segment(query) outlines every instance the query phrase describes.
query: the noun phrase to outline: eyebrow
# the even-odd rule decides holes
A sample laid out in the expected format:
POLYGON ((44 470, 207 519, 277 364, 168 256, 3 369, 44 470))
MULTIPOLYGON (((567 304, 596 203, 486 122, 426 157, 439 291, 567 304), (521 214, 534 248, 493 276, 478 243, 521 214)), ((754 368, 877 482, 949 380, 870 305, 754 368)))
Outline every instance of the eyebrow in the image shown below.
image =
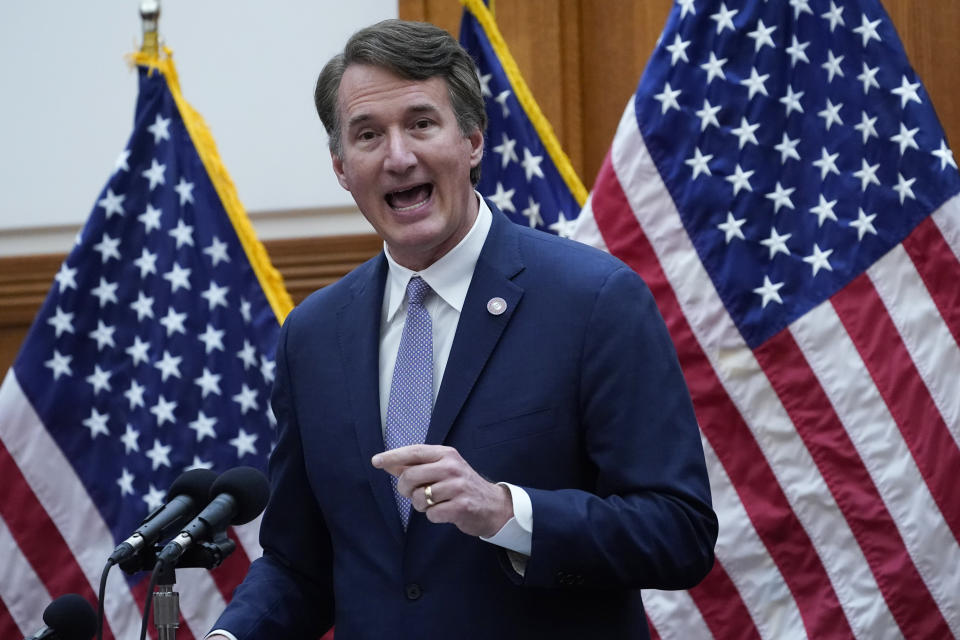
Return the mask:
MULTIPOLYGON (((439 113, 439 108, 435 105, 431 103, 423 103, 410 106, 407 110, 407 115, 428 114, 439 113)), ((368 113, 363 112, 350 118, 347 123, 347 128, 350 129, 374 119, 372 115, 368 113)))

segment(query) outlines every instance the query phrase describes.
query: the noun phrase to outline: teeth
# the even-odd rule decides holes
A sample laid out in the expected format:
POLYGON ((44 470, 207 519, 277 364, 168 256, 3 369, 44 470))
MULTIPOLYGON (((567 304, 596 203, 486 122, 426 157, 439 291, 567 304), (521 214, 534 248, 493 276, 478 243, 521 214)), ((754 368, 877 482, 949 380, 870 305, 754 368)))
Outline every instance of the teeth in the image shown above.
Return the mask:
POLYGON ((430 198, 425 198, 425 199, 417 203, 404 207, 393 207, 396 211, 401 212, 412 210, 423 205, 430 198))

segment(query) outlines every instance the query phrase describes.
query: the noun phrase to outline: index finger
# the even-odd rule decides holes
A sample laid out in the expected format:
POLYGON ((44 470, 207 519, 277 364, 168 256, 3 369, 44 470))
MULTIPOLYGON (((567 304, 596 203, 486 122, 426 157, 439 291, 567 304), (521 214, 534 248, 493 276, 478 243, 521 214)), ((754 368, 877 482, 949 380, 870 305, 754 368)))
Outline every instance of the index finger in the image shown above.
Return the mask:
POLYGON ((439 460, 442 456, 444 447, 437 445, 414 444, 389 450, 374 455, 371 461, 375 468, 383 469, 394 476, 399 476, 406 468, 439 460))

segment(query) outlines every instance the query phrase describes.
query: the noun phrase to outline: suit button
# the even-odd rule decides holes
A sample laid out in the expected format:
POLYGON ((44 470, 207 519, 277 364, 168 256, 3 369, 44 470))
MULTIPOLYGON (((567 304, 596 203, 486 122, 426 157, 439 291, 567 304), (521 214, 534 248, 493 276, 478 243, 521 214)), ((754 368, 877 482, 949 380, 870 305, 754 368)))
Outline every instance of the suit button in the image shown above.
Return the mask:
POLYGON ((408 583, 405 588, 405 594, 408 600, 416 600, 420 598, 422 594, 421 587, 416 583, 408 583))

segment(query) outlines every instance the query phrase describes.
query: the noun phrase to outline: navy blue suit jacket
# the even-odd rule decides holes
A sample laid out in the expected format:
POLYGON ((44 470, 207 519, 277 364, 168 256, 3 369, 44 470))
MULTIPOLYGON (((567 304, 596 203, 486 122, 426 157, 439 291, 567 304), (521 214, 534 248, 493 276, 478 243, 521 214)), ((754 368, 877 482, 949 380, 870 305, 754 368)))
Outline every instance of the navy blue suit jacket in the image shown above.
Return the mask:
POLYGON ((371 466, 370 457, 383 449, 378 390, 379 322, 387 265, 382 254, 307 299, 288 316, 280 338, 273 405, 280 427, 279 441, 270 461, 272 495, 260 528, 265 557, 256 560, 216 627, 230 630, 240 639, 315 638, 335 623, 337 640, 399 638, 646 638, 648 633, 639 588, 682 589, 695 585, 711 568, 717 531, 697 425, 673 346, 649 291, 637 275, 617 259, 588 247, 515 225, 492 206, 494 221, 473 274, 425 442, 453 446, 484 477, 525 487, 532 499, 534 527, 531 555, 523 577, 513 571, 503 550, 414 512, 404 533, 386 473, 371 466), (487 312, 488 300, 503 297, 508 307, 500 316, 487 312))

